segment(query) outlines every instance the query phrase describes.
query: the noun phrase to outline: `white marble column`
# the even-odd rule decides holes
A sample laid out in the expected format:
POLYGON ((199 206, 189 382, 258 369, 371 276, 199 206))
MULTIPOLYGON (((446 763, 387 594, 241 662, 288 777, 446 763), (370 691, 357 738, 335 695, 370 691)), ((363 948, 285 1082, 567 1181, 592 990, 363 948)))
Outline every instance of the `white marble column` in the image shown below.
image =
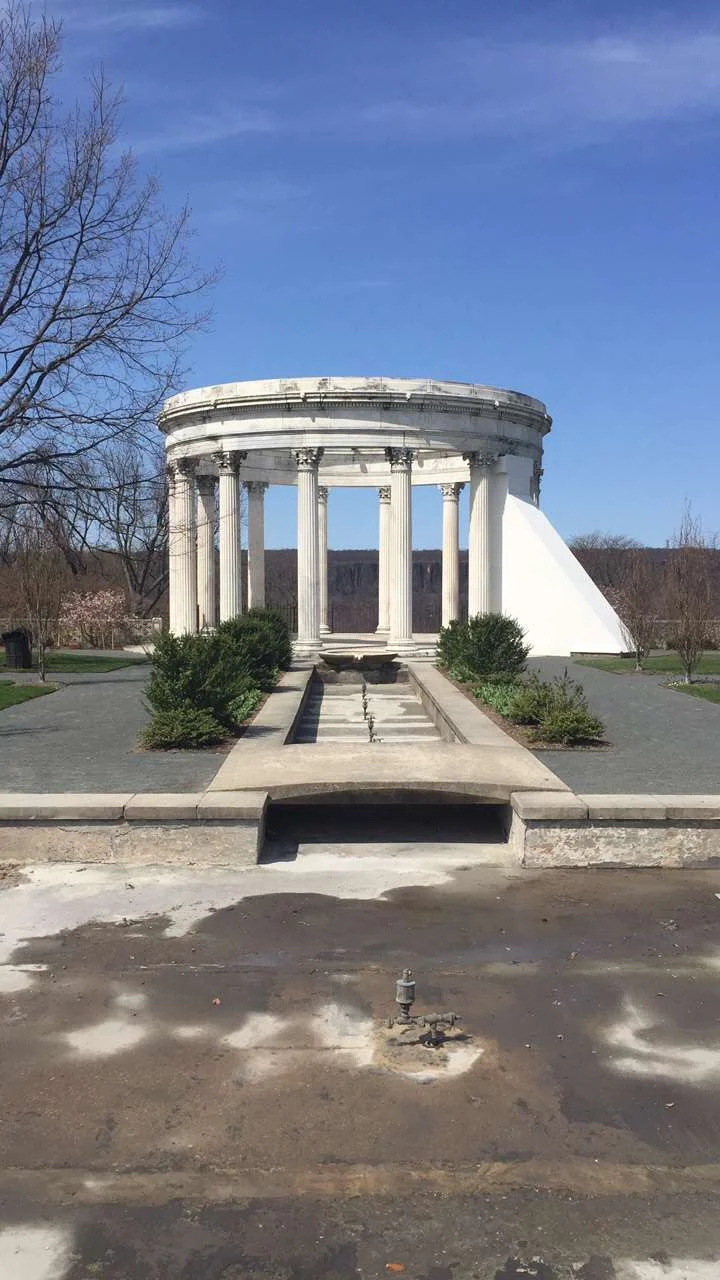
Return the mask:
POLYGON ((320 649, 319 541, 318 532, 318 470, 322 449, 304 448, 295 452, 297 464, 297 575, 298 629, 296 651, 302 654, 312 654, 320 649))
POLYGON ((269 484, 261 481, 246 481, 245 485, 248 505, 248 587, 247 598, 248 608, 265 606, 265 558, 264 535, 264 496, 269 484))
POLYGON ((217 624, 215 546, 214 532, 215 516, 215 477, 207 475, 196 477, 197 495, 197 569, 199 630, 213 629, 217 624))
POLYGON ((447 483, 440 486, 442 497, 442 626, 446 628, 452 620, 459 618, 459 495, 464 485, 456 483, 447 483))
POLYGON ((493 599, 491 553, 493 539, 491 529, 491 473, 499 455, 488 453, 471 453, 464 456, 469 465, 470 477, 470 501, 468 547, 468 616, 472 617, 497 609, 497 602, 493 599))
POLYGON ((229 453, 221 452, 215 456, 219 472, 219 564, 220 574, 219 607, 220 622, 239 616, 242 612, 241 547, 240 534, 239 467, 247 454, 235 451, 229 453))
POLYGON ((196 547, 196 513, 197 505, 193 461, 186 459, 178 460, 175 487, 175 516, 177 532, 177 546, 176 583, 177 605, 174 618, 176 634, 191 634, 197 631, 197 570, 196 547))
POLYGON ((319 579, 319 614, 320 620, 319 627, 320 635, 329 634, 331 630, 328 621, 328 488, 324 486, 318 486, 318 557, 319 579))
POLYGON ((168 533, 167 540, 168 569, 167 574, 168 606, 168 630, 174 634, 177 630, 176 619, 178 595, 176 567, 179 550, 176 508, 176 484, 177 470, 175 464, 171 463, 167 465, 167 501, 168 505, 167 518, 168 533))
POLYGON ((378 620, 377 633, 388 634, 390 629, 390 585, 391 521, 391 485, 385 485, 378 488, 379 512, 378 575, 378 620))
POLYGON ((389 647, 399 653, 412 653, 414 649, 412 627, 412 485, 411 474, 414 455, 411 450, 404 448, 388 448, 386 453, 391 469, 391 525, 390 624, 389 647))

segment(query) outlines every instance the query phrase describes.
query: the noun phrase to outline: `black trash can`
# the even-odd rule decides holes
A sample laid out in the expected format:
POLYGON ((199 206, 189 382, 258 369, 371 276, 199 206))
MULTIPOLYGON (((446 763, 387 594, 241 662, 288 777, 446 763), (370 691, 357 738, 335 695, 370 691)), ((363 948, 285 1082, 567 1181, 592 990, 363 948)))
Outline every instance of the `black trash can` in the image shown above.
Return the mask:
POLYGON ((3 633, 1 637, 5 647, 6 665, 8 669, 21 670, 29 670, 32 666, 32 655, 31 638, 28 632, 20 627, 3 633))

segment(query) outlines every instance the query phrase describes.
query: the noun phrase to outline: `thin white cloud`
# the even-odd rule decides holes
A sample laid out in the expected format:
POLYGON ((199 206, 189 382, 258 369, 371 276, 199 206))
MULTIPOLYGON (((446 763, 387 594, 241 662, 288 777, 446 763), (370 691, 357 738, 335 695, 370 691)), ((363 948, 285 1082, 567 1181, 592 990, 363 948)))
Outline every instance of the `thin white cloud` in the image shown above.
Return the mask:
POLYGON ((445 45, 428 61, 414 59, 416 70, 402 82, 395 96, 358 104, 356 119, 362 125, 405 134, 440 135, 598 135, 621 127, 720 116, 720 31, 691 32, 674 30, 656 34, 557 42, 495 44, 474 38, 445 45))
POLYGON ((146 133, 131 137, 130 144, 134 152, 139 155, 188 149, 211 145, 233 139, 244 135, 273 133, 276 127, 273 117, 265 110, 238 107, 199 111, 186 110, 168 113, 160 126, 146 133))
POLYGON ((92 5, 79 0, 51 0, 47 8, 51 14, 61 19, 66 27, 86 31, 105 31, 112 32, 162 30, 182 28, 203 21, 206 15, 199 4, 192 3, 146 4, 116 3, 112 0, 97 0, 92 5))

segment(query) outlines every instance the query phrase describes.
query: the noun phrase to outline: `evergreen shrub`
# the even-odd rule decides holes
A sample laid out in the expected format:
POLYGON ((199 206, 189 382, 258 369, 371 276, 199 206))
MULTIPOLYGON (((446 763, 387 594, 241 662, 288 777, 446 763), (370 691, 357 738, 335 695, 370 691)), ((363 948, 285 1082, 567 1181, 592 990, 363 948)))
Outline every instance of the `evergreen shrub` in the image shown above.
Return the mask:
POLYGON ((147 748, 182 748, 187 749, 207 747, 216 743, 224 737, 225 730, 207 711, 196 709, 189 705, 181 705, 161 711, 157 711, 140 735, 140 745, 147 748))
POLYGON ((485 613, 469 618, 466 622, 452 621, 449 626, 441 629, 438 641, 438 663, 455 678, 463 680, 480 677, 510 681, 525 670, 529 648, 524 642, 524 631, 515 619, 500 613, 485 613))
MULTIPOLYGON (((216 734, 207 741, 216 741, 219 733, 233 731, 250 716, 266 690, 273 688, 279 667, 288 667, 292 657, 288 627, 281 615, 273 610, 254 609, 242 617, 224 622, 213 633, 178 636, 171 634, 160 636, 155 643, 152 672, 146 693, 147 703, 154 717, 142 737, 143 746, 177 746, 178 728, 189 710, 202 713, 209 718, 206 728, 216 734), (168 729, 169 739, 163 740, 163 729, 168 729)), ((203 745, 194 741, 186 745, 203 745)))

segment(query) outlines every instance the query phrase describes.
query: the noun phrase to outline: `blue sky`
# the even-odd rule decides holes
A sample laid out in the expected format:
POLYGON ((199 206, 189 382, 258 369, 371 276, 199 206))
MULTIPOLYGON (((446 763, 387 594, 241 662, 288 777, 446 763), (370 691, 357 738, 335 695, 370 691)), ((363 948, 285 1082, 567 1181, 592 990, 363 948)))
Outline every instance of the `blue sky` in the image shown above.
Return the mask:
MULTIPOLYGON (((507 0, 334 0, 146 0, 49 0, 48 10, 65 19, 64 93, 83 92, 83 77, 101 59, 112 82, 125 86, 124 139, 159 180, 169 204, 190 200, 199 260, 223 266, 209 331, 192 340, 189 385, 256 377, 363 373, 465 379, 524 391, 545 400, 555 424, 546 449, 543 506, 564 536, 602 527, 661 545, 677 525, 685 499, 710 529, 718 529, 718 387, 720 15, 716 4, 507 0)), ((376 509, 369 493, 330 504, 330 541, 337 547, 376 545, 376 509)), ((294 496, 275 491, 268 502, 268 545, 294 545, 294 496)), ((415 545, 440 544, 440 495, 424 494, 414 506, 415 545)))

